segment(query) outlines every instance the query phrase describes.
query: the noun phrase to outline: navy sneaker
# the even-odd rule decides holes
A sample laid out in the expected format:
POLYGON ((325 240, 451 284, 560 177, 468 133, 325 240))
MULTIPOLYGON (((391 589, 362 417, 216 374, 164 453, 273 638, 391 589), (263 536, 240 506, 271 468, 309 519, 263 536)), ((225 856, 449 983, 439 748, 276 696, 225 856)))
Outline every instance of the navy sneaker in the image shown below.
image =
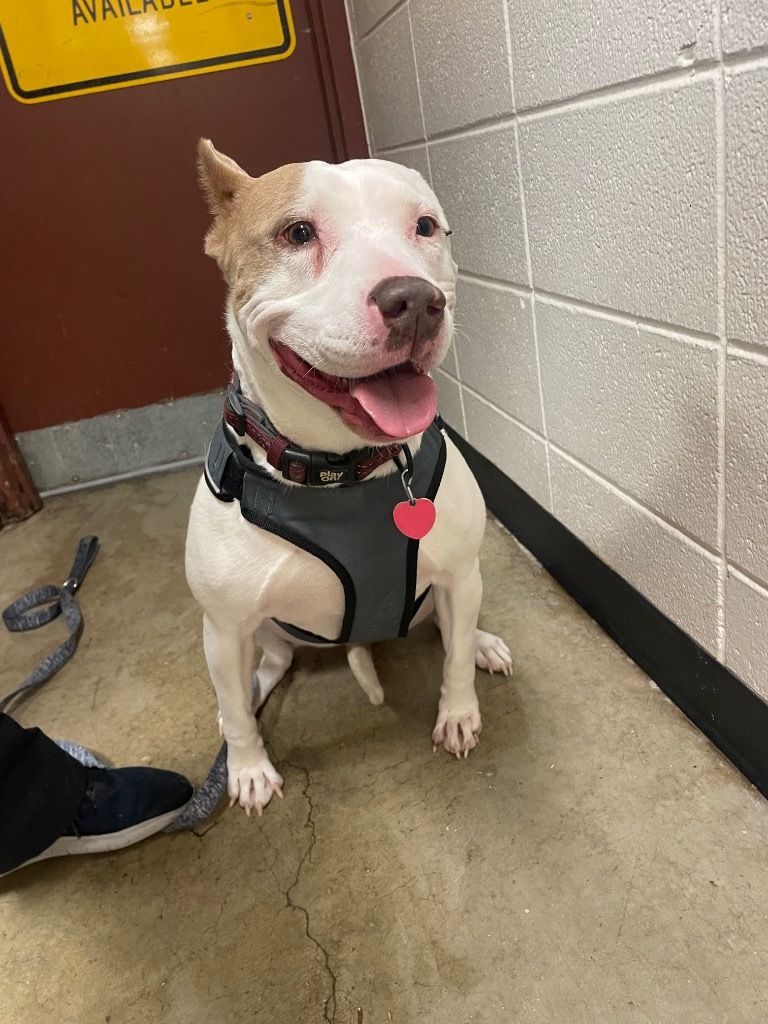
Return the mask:
POLYGON ((185 777, 174 772, 146 767, 127 767, 118 769, 88 768, 86 789, 72 823, 61 837, 39 855, 23 863, 20 867, 46 859, 65 855, 98 853, 118 850, 138 842, 162 830, 181 813, 192 797, 193 787, 185 777))

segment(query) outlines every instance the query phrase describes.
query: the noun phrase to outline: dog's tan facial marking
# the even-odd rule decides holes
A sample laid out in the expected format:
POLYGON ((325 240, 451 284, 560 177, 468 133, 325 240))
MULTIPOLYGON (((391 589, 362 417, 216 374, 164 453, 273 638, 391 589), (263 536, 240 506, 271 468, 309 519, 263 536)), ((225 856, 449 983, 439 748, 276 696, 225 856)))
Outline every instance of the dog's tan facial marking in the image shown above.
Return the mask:
POLYGON ((205 240, 205 252, 216 260, 230 288, 233 306, 237 311, 249 300, 258 286, 282 261, 290 258, 289 247, 280 239, 280 234, 291 222, 303 218, 300 203, 305 166, 301 164, 290 164, 256 178, 251 177, 231 159, 216 151, 209 140, 201 140, 198 152, 200 182, 215 220, 205 240))

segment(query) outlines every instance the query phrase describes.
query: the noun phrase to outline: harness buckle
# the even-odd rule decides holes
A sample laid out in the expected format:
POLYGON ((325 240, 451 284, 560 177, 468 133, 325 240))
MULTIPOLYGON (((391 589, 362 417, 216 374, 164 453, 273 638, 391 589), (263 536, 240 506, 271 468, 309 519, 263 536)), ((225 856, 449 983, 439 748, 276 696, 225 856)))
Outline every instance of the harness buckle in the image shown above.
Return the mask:
POLYGON ((282 476, 286 479, 295 483, 303 484, 308 482, 308 478, 311 470, 311 455, 307 452, 300 451, 287 447, 283 452, 281 457, 282 471, 282 476))
POLYGON ((359 462, 371 457, 372 449, 368 448, 354 453, 337 455, 316 451, 303 451, 288 447, 282 453, 282 474, 284 478, 296 483, 308 484, 313 486, 346 485, 354 482, 354 471, 359 462))

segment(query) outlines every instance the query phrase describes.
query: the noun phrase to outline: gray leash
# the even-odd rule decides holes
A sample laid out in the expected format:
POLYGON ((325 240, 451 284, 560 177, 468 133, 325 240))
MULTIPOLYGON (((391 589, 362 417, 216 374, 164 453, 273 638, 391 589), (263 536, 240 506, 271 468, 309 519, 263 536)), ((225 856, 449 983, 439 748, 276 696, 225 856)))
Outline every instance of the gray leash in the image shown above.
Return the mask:
MULTIPOLYGON (((24 595, 8 606, 2 613, 3 621, 10 632, 24 632, 39 628, 61 615, 69 628, 69 637, 41 662, 20 685, 0 701, 0 712, 41 686, 67 664, 76 651, 83 629, 83 615, 75 597, 100 550, 98 537, 86 536, 80 540, 74 562, 68 578, 62 586, 46 585, 24 595)), ((226 788, 227 743, 223 743, 214 763, 203 783, 179 817, 166 827, 166 832, 192 828, 206 819, 214 809, 226 788)), ((110 767, 88 749, 70 741, 56 740, 57 745, 88 767, 110 767)))
POLYGON ((1 615, 8 630, 14 632, 24 632, 41 627, 62 615, 69 629, 69 637, 41 662, 23 682, 0 702, 0 713, 25 692, 45 683, 69 661, 75 653, 83 628, 82 612, 74 597, 84 580, 99 551, 98 537, 88 536, 80 540, 75 559, 67 581, 62 586, 47 585, 24 595, 7 607, 1 615))

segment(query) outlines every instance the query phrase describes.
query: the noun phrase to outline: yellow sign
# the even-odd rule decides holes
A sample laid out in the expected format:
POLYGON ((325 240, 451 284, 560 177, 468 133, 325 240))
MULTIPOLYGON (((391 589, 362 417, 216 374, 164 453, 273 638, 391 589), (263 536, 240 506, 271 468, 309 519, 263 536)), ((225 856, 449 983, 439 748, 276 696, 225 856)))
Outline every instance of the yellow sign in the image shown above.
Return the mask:
POLYGON ((4 78, 11 94, 22 103, 33 103, 155 81, 159 81, 286 58, 292 53, 296 42, 288 0, 90 0, 0 0, 0 51, 4 78))

